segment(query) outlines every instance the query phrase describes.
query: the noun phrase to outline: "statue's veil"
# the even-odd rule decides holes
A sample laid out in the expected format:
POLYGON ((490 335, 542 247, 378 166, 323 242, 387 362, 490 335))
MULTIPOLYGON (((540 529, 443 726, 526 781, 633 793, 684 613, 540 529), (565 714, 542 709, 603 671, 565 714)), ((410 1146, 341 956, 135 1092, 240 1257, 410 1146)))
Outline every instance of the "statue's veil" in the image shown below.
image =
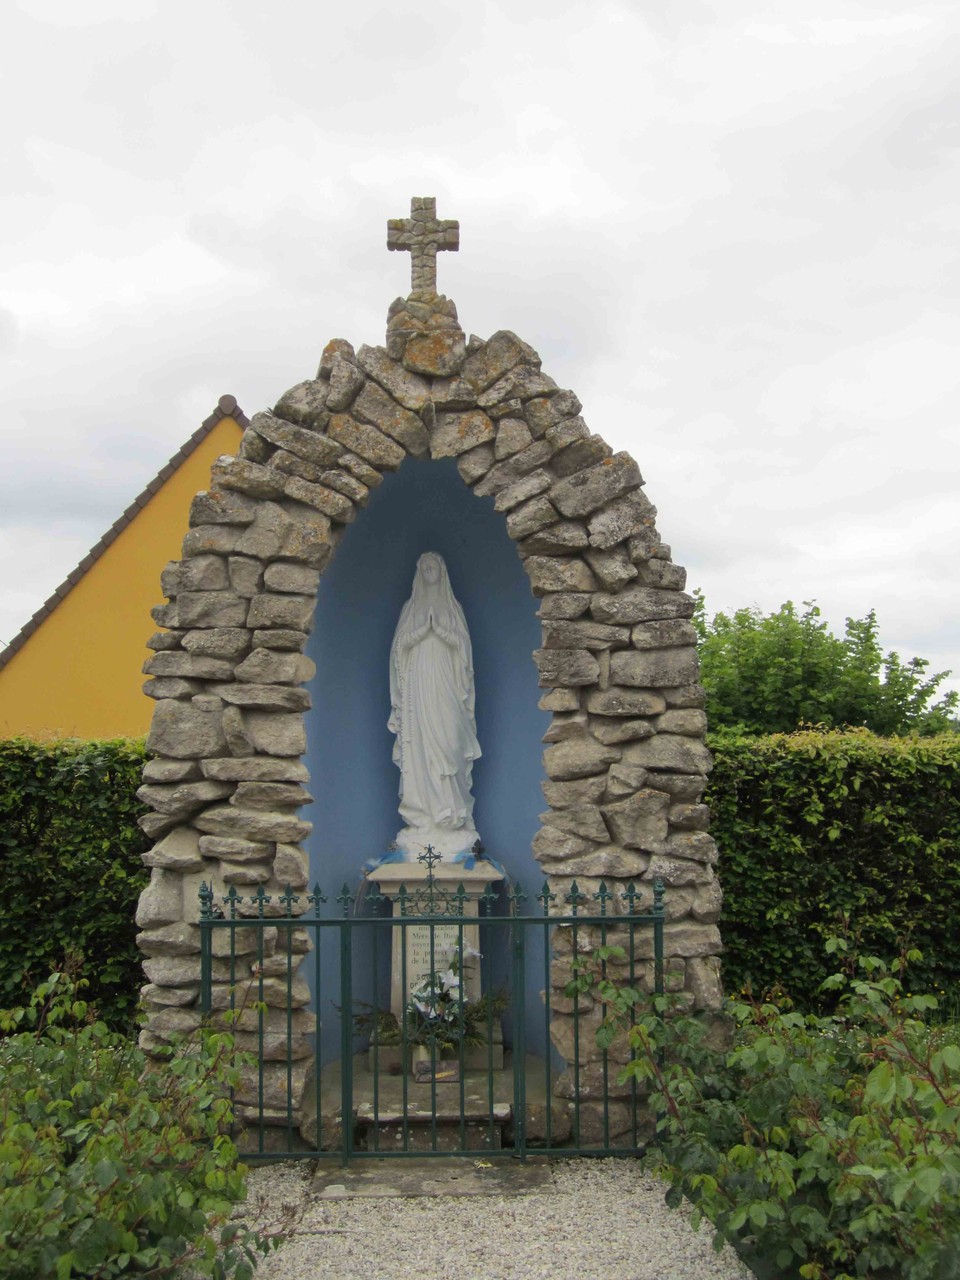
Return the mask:
POLYGON ((471 642, 464 613, 452 590, 445 562, 437 552, 426 552, 419 557, 414 577, 411 595, 402 608, 391 648, 390 662, 392 699, 396 706, 394 683, 398 648, 405 636, 423 628, 432 614, 434 625, 439 631, 448 632, 462 655, 463 669, 459 674, 464 704, 472 715, 475 701, 471 642), (434 560, 439 570, 436 583, 428 583, 423 572, 425 561, 434 560))

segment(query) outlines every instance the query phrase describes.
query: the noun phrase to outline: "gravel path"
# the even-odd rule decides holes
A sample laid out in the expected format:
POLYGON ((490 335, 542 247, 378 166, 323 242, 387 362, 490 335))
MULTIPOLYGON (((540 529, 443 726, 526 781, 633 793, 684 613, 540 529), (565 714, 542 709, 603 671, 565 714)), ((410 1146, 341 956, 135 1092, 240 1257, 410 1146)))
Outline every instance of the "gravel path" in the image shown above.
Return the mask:
POLYGON ((499 1280, 506 1277, 558 1280, 751 1280, 751 1274, 729 1248, 715 1255, 708 1225, 694 1232, 682 1211, 669 1211, 663 1203, 664 1185, 642 1172, 636 1162, 621 1160, 580 1160, 555 1163, 550 1185, 524 1195, 321 1200, 311 1193, 312 1166, 309 1161, 257 1168, 249 1176, 251 1201, 262 1197, 262 1213, 284 1203, 304 1203, 304 1214, 294 1234, 257 1269, 257 1280, 406 1280, 499 1280))

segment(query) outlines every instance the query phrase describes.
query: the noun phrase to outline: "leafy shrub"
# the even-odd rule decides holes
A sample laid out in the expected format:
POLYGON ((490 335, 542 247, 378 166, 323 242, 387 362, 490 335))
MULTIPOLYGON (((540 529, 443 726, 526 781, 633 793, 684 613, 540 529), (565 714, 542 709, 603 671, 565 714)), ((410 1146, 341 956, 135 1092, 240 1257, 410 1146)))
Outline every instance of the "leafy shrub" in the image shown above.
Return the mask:
POLYGON ((244 1170, 225 1131, 230 1119, 229 1089, 237 1084, 239 1061, 230 1035, 209 1033, 185 1044, 164 1064, 152 1063, 128 1040, 91 1018, 86 1002, 77 998, 78 984, 56 972, 34 992, 28 1004, 0 1014, 0 1081, 0 1273, 9 1280, 121 1276, 168 1277, 186 1263, 197 1276, 250 1278, 256 1260, 274 1241, 229 1218, 234 1205, 245 1198, 244 1170))
POLYGON ((729 734, 711 739, 716 764, 704 799, 711 807, 711 830, 719 846, 724 905, 720 925, 724 943, 723 980, 730 994, 750 986, 757 994, 781 985, 803 1007, 823 1007, 820 985, 829 974, 822 943, 846 918, 854 924, 862 953, 892 954, 902 937, 924 954, 913 979, 927 990, 960 993, 960 932, 955 927, 956 902, 960 901, 960 737, 881 739, 866 731, 808 731, 757 739, 729 734))
POLYGON ((831 634, 816 604, 807 601, 801 614, 790 600, 767 616, 757 608, 743 608, 730 615, 719 613, 708 622, 703 597, 698 593, 694 622, 698 633, 702 681, 707 693, 707 715, 712 728, 733 727, 754 734, 791 732, 804 724, 866 727, 880 735, 945 732, 955 727, 959 693, 950 690, 936 704, 930 704, 949 671, 925 676, 929 661, 916 657, 904 662, 896 652, 882 653, 876 616, 872 610, 862 619, 847 618, 843 638, 831 634))
MULTIPOLYGON (((725 1046, 708 1022, 678 1013, 670 997, 650 998, 601 976, 601 964, 623 958, 615 948, 598 951, 593 974, 581 973, 575 983, 598 992, 608 1011, 597 1037, 607 1047, 626 1028, 634 1056, 620 1077, 641 1081, 657 1118, 657 1145, 647 1156, 648 1166, 671 1182, 667 1202, 675 1207, 685 1195, 694 1203, 694 1222, 705 1216, 715 1227, 715 1245, 730 1240, 760 1276, 801 1276, 808 1280, 851 1280, 855 1277, 945 1280, 960 1273, 960 1048, 944 1029, 927 1027, 924 1020, 937 1006, 933 996, 904 994, 901 963, 889 967, 877 958, 858 959, 828 981, 840 996, 835 1016, 805 1015, 774 1004, 731 1003, 728 1008, 734 1029, 725 1046)), ((834 938, 829 948, 843 951, 845 944, 834 938)))
POLYGON ((0 741, 0 1002, 12 1003, 25 998, 33 986, 72 954, 89 957, 90 999, 107 1025, 117 1028, 132 1026, 141 978, 134 917, 137 898, 149 875, 140 858, 149 843, 136 824, 145 807, 135 798, 144 762, 144 744, 130 740, 35 742, 20 738, 0 741))

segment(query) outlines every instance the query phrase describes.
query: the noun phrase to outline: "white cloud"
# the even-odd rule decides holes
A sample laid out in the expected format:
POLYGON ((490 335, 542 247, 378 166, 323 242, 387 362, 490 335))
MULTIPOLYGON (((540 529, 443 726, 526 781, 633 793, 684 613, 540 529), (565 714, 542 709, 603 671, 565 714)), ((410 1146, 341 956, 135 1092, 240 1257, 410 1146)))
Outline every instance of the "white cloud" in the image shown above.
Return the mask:
POLYGON ((460 218, 462 253, 441 259, 440 280, 469 332, 514 328, 541 351, 547 371, 580 394, 589 426, 640 461, 666 537, 714 608, 817 597, 834 623, 876 606, 885 642, 960 669, 960 633, 948 588, 960 548, 953 498, 960 480, 956 425, 958 131, 955 71, 960 22, 954 6, 933 2, 694 3, 463 4, 439 0, 427 11, 363 0, 336 12, 247 1, 20 0, 8 17, 0 106, 20 145, 9 146, 0 180, 0 426, 6 463, 0 478, 0 637, 10 636, 228 390, 252 413, 312 371, 329 336, 379 341, 388 303, 408 285, 407 260, 384 252, 385 218, 404 215, 410 194, 437 194, 441 216, 460 218))

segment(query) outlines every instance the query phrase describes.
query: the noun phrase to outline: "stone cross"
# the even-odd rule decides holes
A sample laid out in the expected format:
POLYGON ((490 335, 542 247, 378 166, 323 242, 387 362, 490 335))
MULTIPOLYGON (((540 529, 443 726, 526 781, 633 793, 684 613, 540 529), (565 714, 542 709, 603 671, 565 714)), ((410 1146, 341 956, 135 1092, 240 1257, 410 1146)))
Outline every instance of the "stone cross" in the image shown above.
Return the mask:
POLYGON ((409 219, 388 219, 387 246, 389 250, 407 251, 411 253, 412 294, 436 294, 436 255, 438 251, 450 250, 457 251, 459 247, 459 222, 454 220, 438 220, 436 216, 436 199, 432 197, 412 197, 411 202, 411 215, 409 219))

